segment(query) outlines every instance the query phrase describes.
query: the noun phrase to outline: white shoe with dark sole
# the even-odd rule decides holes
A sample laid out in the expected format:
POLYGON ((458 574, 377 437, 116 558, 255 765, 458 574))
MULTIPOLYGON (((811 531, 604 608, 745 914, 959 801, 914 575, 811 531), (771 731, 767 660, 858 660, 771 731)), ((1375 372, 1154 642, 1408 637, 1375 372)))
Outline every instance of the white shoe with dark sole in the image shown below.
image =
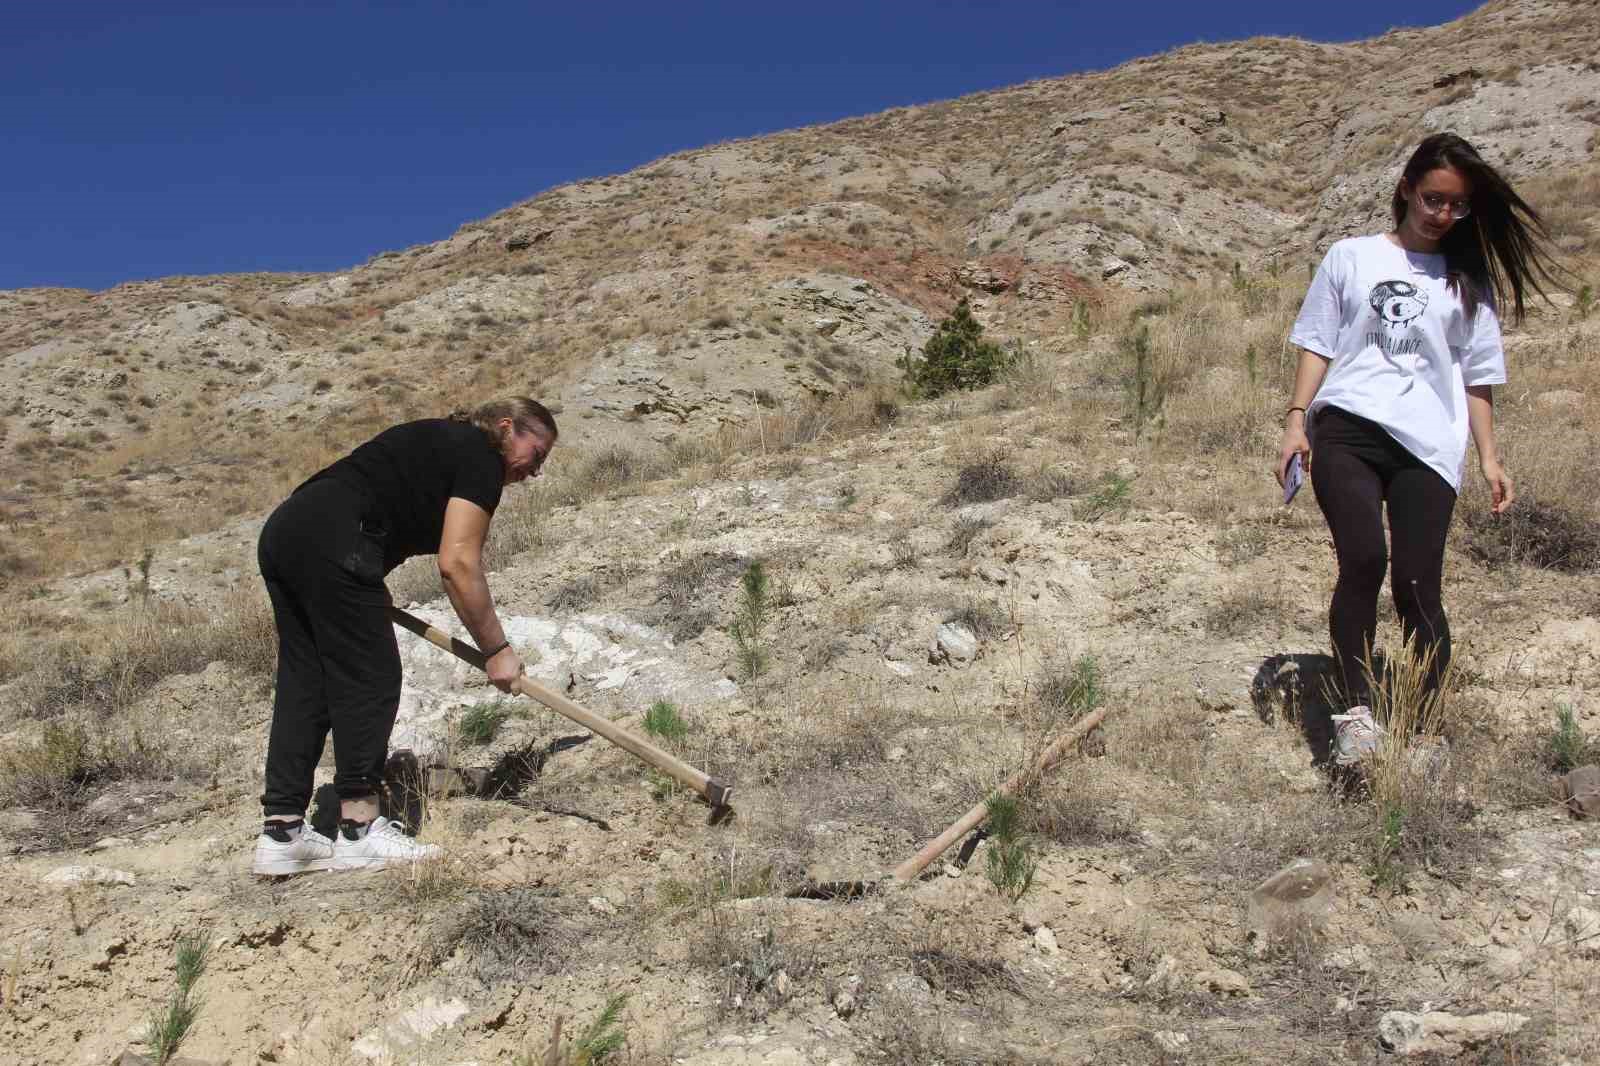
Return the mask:
POLYGON ((411 864, 436 858, 443 854, 443 849, 436 845, 419 843, 407 835, 400 824, 380 816, 360 836, 348 836, 353 831, 342 824, 333 843, 332 869, 338 871, 379 869, 411 864))
POLYGON ((252 865, 252 873, 259 876, 289 876, 302 873, 329 870, 332 866, 335 842, 305 825, 298 833, 288 835, 288 839, 278 839, 266 832, 258 835, 252 865))

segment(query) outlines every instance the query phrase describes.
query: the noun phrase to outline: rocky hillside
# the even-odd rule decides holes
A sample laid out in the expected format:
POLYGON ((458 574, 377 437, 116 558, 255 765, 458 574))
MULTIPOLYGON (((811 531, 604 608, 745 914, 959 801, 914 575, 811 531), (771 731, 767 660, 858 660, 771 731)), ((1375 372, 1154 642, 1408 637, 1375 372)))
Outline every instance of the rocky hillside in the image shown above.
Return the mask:
POLYGON ((336 276, 254 275, 133 282, 101 293, 43 289, 0 293, 0 503, 7 544, 0 567, 16 578, 133 562, 143 548, 260 510, 260 503, 379 425, 515 386, 560 404, 578 437, 665 441, 748 419, 752 411, 893 376, 893 361, 966 291, 983 295, 983 318, 1003 336, 1058 354, 1075 304, 1113 287, 1156 292, 1184 279, 1305 264, 1332 238, 1368 228, 1383 214, 1395 167, 1419 134, 1446 127, 1465 134, 1519 177, 1566 168, 1593 155, 1600 124, 1600 76, 1588 3, 1494 2, 1458 22, 1341 46, 1271 38, 1189 48, 1095 72, 683 153, 632 172, 554 189, 432 244, 394 252, 336 276))
MULTIPOLYGON (((165 279, 108 290, 1 292, 0 626, 0 1062, 143 1062, 153 1018, 170 1016, 182 953, 208 945, 181 1054, 204 1064, 704 1063, 708 1064, 1370 1062, 1380 1046, 1430 1062, 1581 1062, 1600 1057, 1593 1011, 1600 835, 1555 799, 1562 772, 1600 759, 1600 474, 1585 458, 1599 448, 1600 315, 1577 284, 1507 334, 1513 384, 1496 396, 1501 440, 1523 499, 1495 522, 1475 484, 1462 496, 1446 565, 1458 667, 1434 745, 1393 749, 1374 785, 1345 794, 1327 773, 1326 606, 1334 575, 1325 527, 1309 497, 1282 508, 1268 472, 1292 362, 1283 340, 1321 246, 1379 223, 1396 167, 1420 133, 1452 127, 1479 143, 1545 211, 1572 267, 1592 284, 1600 242, 1600 31, 1589 3, 1496 2, 1455 23, 1337 47, 1268 39, 1187 48, 1118 68, 690 152, 543 194, 451 236, 338 274, 165 279), (418 827, 447 857, 418 871, 249 879, 275 650, 252 559, 254 530, 279 493, 378 426, 512 387, 556 403, 564 435, 544 477, 510 492, 494 523, 492 588, 530 674, 736 786, 737 818, 712 827, 692 795, 561 717, 497 695, 470 671, 402 632, 406 679, 397 738, 429 771, 418 827), (1107 723, 1021 798, 1021 837, 968 838, 915 883, 844 899, 819 890, 891 869, 1095 706, 1107 723), (896 392, 896 364, 962 296, 1019 358, 993 387, 920 403, 896 392), (596 1051, 608 1003, 627 1050, 596 1051), (559 1018, 567 1047, 545 1055, 559 1018)), ((450 625, 435 575, 416 563, 390 579, 398 603, 450 625)))

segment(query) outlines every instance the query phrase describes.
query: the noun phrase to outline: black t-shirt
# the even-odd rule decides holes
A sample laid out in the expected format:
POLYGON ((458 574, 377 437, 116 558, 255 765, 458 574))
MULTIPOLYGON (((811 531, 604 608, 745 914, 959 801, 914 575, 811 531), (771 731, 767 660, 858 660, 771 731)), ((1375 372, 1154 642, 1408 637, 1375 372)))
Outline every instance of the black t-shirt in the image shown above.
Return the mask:
POLYGON ((361 492, 363 499, 363 528, 384 541, 385 573, 411 556, 437 553, 441 541, 446 505, 451 497, 459 497, 479 506, 492 515, 500 501, 504 478, 503 458, 484 433, 472 424, 442 419, 428 419, 401 424, 382 432, 310 479, 333 478, 361 492))

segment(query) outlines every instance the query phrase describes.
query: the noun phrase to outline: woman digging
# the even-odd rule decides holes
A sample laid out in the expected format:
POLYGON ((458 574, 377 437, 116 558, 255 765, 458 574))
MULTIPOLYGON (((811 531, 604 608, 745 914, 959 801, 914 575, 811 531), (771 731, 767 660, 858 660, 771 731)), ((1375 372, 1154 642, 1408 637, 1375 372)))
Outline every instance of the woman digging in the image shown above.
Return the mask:
POLYGON ((1521 322, 1526 289, 1555 283, 1546 230, 1538 213, 1463 138, 1447 133, 1425 138, 1409 158, 1391 198, 1392 231, 1341 240, 1329 249, 1312 282, 1289 338, 1301 350, 1276 469, 1279 485, 1296 476, 1296 459, 1309 477, 1334 541, 1339 573, 1328 615, 1345 713, 1336 715, 1335 764, 1350 767, 1375 748, 1379 732, 1370 712, 1364 669, 1375 637, 1377 600, 1387 566, 1403 634, 1427 670, 1424 693, 1436 691, 1451 656, 1450 633, 1441 602, 1442 559, 1470 433, 1495 515, 1511 506, 1516 493, 1495 446, 1492 389, 1507 380, 1498 313, 1507 309, 1521 322), (1390 543, 1385 543, 1383 513, 1387 508, 1390 543))
POLYGON ((259 875, 285 875, 321 869, 372 869, 434 857, 441 849, 413 841, 399 824, 380 816, 378 793, 401 690, 401 666, 383 577, 411 555, 435 554, 448 600, 487 660, 489 681, 506 692, 524 671, 495 610, 482 565, 484 543, 504 486, 537 476, 559 433, 547 408, 523 396, 489 402, 473 412, 406 423, 388 429, 303 483, 271 514, 261 533, 258 554, 279 637, 276 689, 265 771, 264 826, 256 842, 252 870, 259 875), (332 841, 304 824, 315 771, 330 730, 333 736, 340 815, 332 841))

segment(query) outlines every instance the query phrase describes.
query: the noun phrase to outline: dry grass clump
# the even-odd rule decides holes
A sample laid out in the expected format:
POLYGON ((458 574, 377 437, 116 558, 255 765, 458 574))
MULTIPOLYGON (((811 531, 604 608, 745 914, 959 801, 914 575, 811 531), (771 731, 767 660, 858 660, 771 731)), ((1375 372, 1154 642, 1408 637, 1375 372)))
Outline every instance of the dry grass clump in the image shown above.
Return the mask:
POLYGON ((975 515, 960 515, 957 520, 945 545, 945 550, 958 558, 965 557, 973 542, 978 536, 992 525, 991 520, 975 515))
POLYGON ((1269 622, 1279 617, 1278 602, 1268 590, 1254 586, 1247 586, 1234 589, 1226 593, 1205 612, 1202 619, 1202 625, 1207 634, 1215 638, 1233 639, 1264 630, 1269 622))
POLYGON ((1116 787, 1115 775, 1104 772, 1098 759, 1076 764, 1067 779, 1048 779, 1026 798, 1023 813, 1028 832, 1055 843, 1067 846, 1101 845, 1139 839, 1139 828, 1136 813, 1130 806, 1133 797, 1116 787))
POLYGON ((1453 726, 1450 704, 1453 679, 1448 668, 1436 689, 1428 690, 1427 679, 1435 658, 1431 646, 1417 650, 1410 641, 1392 640, 1388 644, 1399 651, 1384 656, 1376 669, 1370 659, 1366 666, 1373 717, 1385 732, 1374 756, 1364 763, 1364 783, 1377 833, 1370 852, 1372 877, 1380 884, 1401 885, 1411 870, 1452 871, 1470 865, 1483 850, 1482 834, 1471 825, 1473 809, 1457 792, 1458 769, 1444 732, 1453 726))
POLYGON ((1058 499, 1075 495, 1082 491, 1083 487, 1076 478, 1066 471, 1046 466, 1027 479, 1027 495, 1036 502, 1047 503, 1058 499))
POLYGON ((690 958, 708 974, 721 1012, 759 1020, 793 1000, 820 968, 814 952, 778 922, 775 915, 735 910, 726 903, 712 903, 700 907, 690 934, 690 958))
POLYGON ((1022 984, 1003 960, 964 953, 929 944, 910 953, 911 972, 925 980, 933 990, 955 999, 982 1001, 1000 993, 1018 996, 1023 994, 1022 984))
POLYGON ((0 749, 0 807, 20 806, 70 812, 101 787, 121 780, 176 777, 201 780, 209 769, 197 753, 167 742, 155 731, 140 725, 109 721, 58 720, 45 723, 37 740, 0 749))
POLYGON ((1085 654, 1066 662, 1051 660, 1044 662, 1032 685, 1033 694, 1043 712, 1047 724, 1054 729, 1098 708, 1105 698, 1105 683, 1099 663, 1092 655, 1085 654))
POLYGON ((823 398, 809 399, 793 407, 759 411, 743 424, 726 425, 710 438, 697 438, 677 443, 672 450, 673 460, 680 465, 703 463, 722 464, 740 456, 776 454, 821 440, 840 440, 886 429, 901 416, 901 396, 892 386, 872 383, 823 398))
POLYGON ((718 590, 728 587, 745 566, 745 561, 730 553, 707 552, 699 554, 667 566, 657 574, 655 603, 643 616, 653 624, 666 626, 673 640, 679 643, 694 639, 716 622, 714 602, 718 590))
POLYGON ((1001 371, 998 384, 991 392, 990 401, 991 411, 1005 411, 1027 409, 1049 400, 1058 390, 1061 373, 1058 363, 1052 358, 1029 351, 1015 355, 1001 371))
POLYGON ((199 671, 212 662, 222 661, 247 674, 265 679, 276 665, 276 638, 265 597, 240 592, 214 617, 184 607, 150 600, 138 601, 122 612, 104 629, 94 649, 63 641, 42 664, 14 682, 15 706, 26 717, 45 722, 37 739, 0 750, 0 803, 72 810, 97 788, 114 781, 135 778, 202 775, 207 771, 201 756, 130 712, 164 678, 199 671))
POLYGON ((1016 495, 1023 490, 1023 480, 1012 465, 1007 450, 996 448, 959 468, 955 482, 940 500, 948 506, 962 506, 970 504, 990 502, 1016 495))
POLYGON ((1208 777, 1211 769, 1210 750, 1216 741, 1207 714, 1188 700, 1169 703, 1151 703, 1114 716, 1102 728, 1108 755, 1115 764, 1154 775, 1181 786, 1196 786, 1208 777))
POLYGON ((594 452, 581 457, 553 487, 551 495, 554 502, 576 506, 597 498, 604 498, 667 475, 671 469, 664 456, 648 455, 624 445, 612 443, 602 446, 594 452))
POLYGON ((1304 292, 1304 281, 1281 272, 1253 278, 1236 272, 1229 282, 1205 282, 1179 289, 1161 299, 1123 307, 1126 323, 1116 345, 1102 353, 1095 367, 1096 380, 1105 388, 1121 393, 1125 420, 1138 433, 1151 432, 1185 451, 1230 452, 1251 446, 1288 385, 1294 362, 1284 340, 1304 292))
POLYGON ((999 607, 990 602, 970 597, 948 609, 942 618, 942 622, 963 626, 980 640, 993 639, 1007 632, 1010 626, 1009 620, 999 607))
POLYGON ((406 981, 422 980, 457 955, 461 961, 454 973, 467 975, 485 988, 525 978, 531 973, 557 972, 582 936, 582 926, 552 892, 536 888, 508 887, 482 890, 447 914, 429 934, 406 967, 406 981))
POLYGON ((1266 530, 1260 524, 1240 523, 1227 528, 1216 534, 1215 543, 1218 560, 1225 566, 1237 566, 1262 556, 1269 546, 1269 538, 1266 530))
POLYGON ((1567 573, 1587 572, 1600 563, 1600 524, 1562 505, 1528 494, 1520 495, 1507 512, 1495 516, 1482 507, 1465 508, 1461 518, 1466 531, 1465 546, 1467 555, 1492 568, 1526 565, 1567 573))
POLYGON ((1525 196, 1540 212, 1547 224, 1552 238, 1563 252, 1574 256, 1600 250, 1600 211, 1595 210, 1600 201, 1600 166, 1591 165, 1538 176, 1528 181, 1525 196))
POLYGON ((265 596, 254 590, 238 590, 218 613, 211 616, 186 606, 151 600, 137 601, 118 614, 101 633, 93 650, 72 644, 58 649, 42 666, 18 681, 19 705, 30 718, 52 718, 80 705, 112 720, 164 678, 175 675, 195 672, 218 660, 254 676, 268 677, 276 665, 276 632, 265 596))

